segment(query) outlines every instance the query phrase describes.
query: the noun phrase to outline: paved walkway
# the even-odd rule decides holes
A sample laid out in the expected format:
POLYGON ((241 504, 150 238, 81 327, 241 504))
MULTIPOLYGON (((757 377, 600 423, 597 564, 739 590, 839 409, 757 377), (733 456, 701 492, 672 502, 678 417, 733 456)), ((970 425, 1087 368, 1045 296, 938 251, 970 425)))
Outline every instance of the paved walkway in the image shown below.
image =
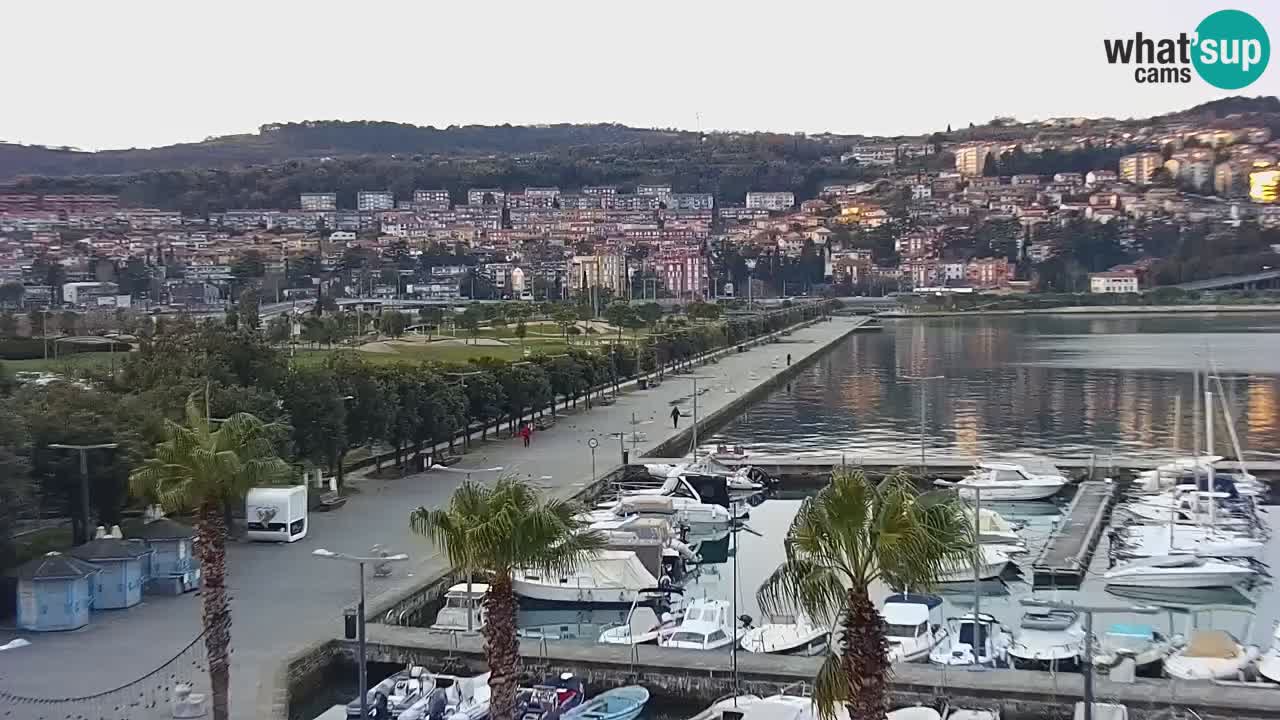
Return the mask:
MULTIPOLYGON (((235 543, 229 547, 229 583, 233 596, 232 716, 254 719, 259 692, 279 661, 294 650, 342 633, 342 609, 355 602, 358 582, 355 567, 310 556, 316 547, 361 554, 376 544, 411 554, 410 562, 397 564, 392 579, 366 578, 369 602, 441 571, 446 564, 430 543, 408 531, 408 514, 415 506, 442 506, 466 475, 459 472, 434 471, 393 480, 352 479, 353 495, 340 511, 312 515, 308 537, 294 544, 235 543)), ((199 597, 187 597, 150 599, 137 609, 97 613, 90 627, 74 633, 41 635, 23 634, 34 645, 0 654, 0 688, 42 697, 68 694, 67 676, 76 676, 75 695, 121 685, 153 669, 186 645, 199 630, 199 597)), ((548 431, 535 433, 530 449, 513 440, 478 443, 456 468, 487 468, 497 466, 529 478, 556 494, 571 495, 593 481, 589 439, 597 438, 595 474, 602 475, 620 462, 617 438, 608 435, 637 429, 647 437, 632 454, 636 457, 674 434, 669 415, 673 402, 689 410, 693 381, 677 374, 654 389, 624 393, 613 406, 569 413, 548 431), (632 416, 647 424, 632 426, 632 416)), ((782 342, 726 355, 717 363, 698 368, 699 388, 711 387, 698 398, 699 415, 712 413, 776 375, 789 352, 795 364, 822 350, 862 321, 838 317, 797 331, 782 342)), ((11 629, 0 629, 0 645, 15 635, 11 629)))

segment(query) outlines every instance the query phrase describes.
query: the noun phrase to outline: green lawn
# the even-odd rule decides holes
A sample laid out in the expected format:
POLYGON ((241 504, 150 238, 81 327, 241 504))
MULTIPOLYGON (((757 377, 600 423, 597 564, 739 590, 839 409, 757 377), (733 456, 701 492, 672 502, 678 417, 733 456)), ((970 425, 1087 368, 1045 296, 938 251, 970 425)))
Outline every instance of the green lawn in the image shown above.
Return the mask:
MULTIPOLYGON (((358 351, 361 358, 372 363, 387 364, 391 363, 431 361, 464 363, 470 360, 488 356, 503 360, 518 360, 525 357, 519 342, 504 346, 440 344, 422 345, 402 345, 393 343, 388 346, 396 352, 380 352, 358 351)), ((540 352, 550 354, 563 353, 566 347, 562 341, 528 338, 525 344, 531 352, 540 352)), ((296 352, 297 361, 305 363, 319 363, 338 350, 322 349, 304 349, 300 347, 296 352)))
MULTIPOLYGON (((113 354, 108 352, 85 352, 70 354, 56 358, 40 358, 21 360, 0 360, 1 364, 11 372, 33 371, 61 373, 69 369, 73 370, 93 367, 110 368, 113 358, 113 354)), ((114 353, 114 360, 118 368, 122 363, 125 353, 114 353)))

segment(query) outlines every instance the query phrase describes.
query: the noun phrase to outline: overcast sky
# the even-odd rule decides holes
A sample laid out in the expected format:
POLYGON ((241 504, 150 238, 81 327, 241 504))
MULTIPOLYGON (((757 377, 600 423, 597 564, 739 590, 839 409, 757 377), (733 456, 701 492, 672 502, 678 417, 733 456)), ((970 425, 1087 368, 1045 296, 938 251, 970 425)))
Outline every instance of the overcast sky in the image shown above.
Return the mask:
MULTIPOLYGON (((292 0, 6 2, 0 88, 0 140, 98 149, 155 146, 253 130, 262 123, 314 119, 379 119, 426 125, 610 121, 649 127, 895 134, 920 133, 1009 114, 1022 119, 1075 115, 1130 117, 1165 112, 1226 95, 1196 78, 1187 85, 1138 85, 1130 68, 1107 65, 1102 38, 1189 32, 1211 11, 1228 7, 1250 11, 1280 41, 1280 1, 1073 0, 1067 3, 984 1, 959 2, 646 0, 642 2, 547 0, 296 1, 292 0)), ((1242 92, 1280 95, 1280 59, 1273 58, 1264 76, 1242 92)))

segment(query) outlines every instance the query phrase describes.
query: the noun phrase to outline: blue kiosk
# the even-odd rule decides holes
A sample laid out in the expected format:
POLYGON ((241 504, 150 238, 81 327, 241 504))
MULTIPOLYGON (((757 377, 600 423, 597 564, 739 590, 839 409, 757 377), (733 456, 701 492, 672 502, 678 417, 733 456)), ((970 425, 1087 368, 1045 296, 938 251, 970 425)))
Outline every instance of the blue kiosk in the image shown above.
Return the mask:
POLYGON ((150 592, 175 595, 198 589, 200 582, 200 567, 194 552, 194 530, 190 526, 163 517, 146 523, 133 536, 143 540, 152 552, 146 590, 150 592))
POLYGON ((146 578, 144 568, 152 552, 142 541, 103 537, 73 548, 70 552, 75 557, 101 569, 95 580, 94 610, 129 608, 140 603, 146 578))
POLYGON ((35 558, 20 567, 18 571, 17 600, 17 624, 21 629, 40 632, 78 629, 87 625, 93 601, 93 586, 100 571, 98 567, 59 552, 50 552, 43 556, 35 558))

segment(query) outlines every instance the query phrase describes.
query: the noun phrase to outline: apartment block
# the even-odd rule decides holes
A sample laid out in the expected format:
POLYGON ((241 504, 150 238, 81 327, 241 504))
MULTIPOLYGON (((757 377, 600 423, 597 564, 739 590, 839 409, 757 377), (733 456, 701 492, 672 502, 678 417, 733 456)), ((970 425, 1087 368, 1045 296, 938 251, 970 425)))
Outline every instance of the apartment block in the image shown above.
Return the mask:
POLYGON ((978 143, 960 146, 954 150, 956 171, 965 177, 977 177, 982 175, 987 157, 995 150, 991 145, 978 143))
POLYGON ((1122 156, 1119 161, 1119 176, 1121 180, 1140 185, 1149 184, 1152 174, 1163 165, 1163 156, 1157 152, 1140 152, 1122 156))
POLYGON ((300 208, 305 211, 332 211, 337 209, 337 193, 302 193, 299 197, 300 208))
POLYGON ((363 212, 369 212, 395 209, 395 202, 393 193, 385 190, 379 191, 373 191, 363 190, 357 192, 357 210, 363 212))
POLYGON ((446 210, 450 208, 451 202, 449 191, 444 189, 435 189, 433 190, 415 190, 413 197, 413 206, 418 209, 442 209, 446 210))
POLYGON ((468 190, 467 199, 467 204, 476 206, 485 205, 495 205, 499 207, 505 207, 507 193, 499 188, 472 188, 468 190))
POLYGON ((746 207, 771 211, 786 211, 792 209, 795 204, 795 198, 793 192, 777 192, 751 191, 746 194, 746 207))

